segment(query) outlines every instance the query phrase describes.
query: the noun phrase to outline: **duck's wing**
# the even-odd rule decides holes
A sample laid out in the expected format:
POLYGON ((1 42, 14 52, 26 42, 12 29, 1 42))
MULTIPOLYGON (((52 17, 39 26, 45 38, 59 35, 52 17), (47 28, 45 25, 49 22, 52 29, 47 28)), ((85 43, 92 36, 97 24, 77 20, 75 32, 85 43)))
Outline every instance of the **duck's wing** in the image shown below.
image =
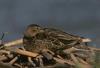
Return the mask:
POLYGON ((85 42, 83 43, 87 42, 91 42, 91 39, 78 36, 73 35, 62 31, 60 30, 49 28, 45 28, 44 31, 48 37, 55 38, 62 42, 62 43, 72 45, 79 44, 85 42))
POLYGON ((49 36, 50 36, 54 37, 58 39, 69 40, 78 40, 83 38, 78 36, 72 35, 70 34, 56 29, 48 28, 43 29, 45 30, 45 33, 49 36))

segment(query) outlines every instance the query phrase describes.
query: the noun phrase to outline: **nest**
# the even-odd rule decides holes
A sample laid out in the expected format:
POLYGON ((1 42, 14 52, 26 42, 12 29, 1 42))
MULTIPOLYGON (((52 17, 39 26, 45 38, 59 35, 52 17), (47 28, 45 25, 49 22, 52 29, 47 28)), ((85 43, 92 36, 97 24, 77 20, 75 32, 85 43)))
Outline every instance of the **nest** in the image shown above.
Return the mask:
MULTIPOLYGON (((82 68, 90 68, 94 67, 91 65, 95 64, 95 63, 98 64, 100 66, 100 59, 99 60, 97 58, 96 60, 98 60, 98 62, 97 63, 95 62, 95 58, 97 57, 96 55, 97 53, 97 55, 100 54, 100 48, 98 48, 87 46, 82 45, 74 46, 70 48, 65 49, 63 50, 64 54, 58 55, 60 54, 55 54, 55 53, 47 49, 42 50, 42 52, 40 53, 35 53, 28 51, 25 50, 24 47, 19 47, 21 48, 15 47, 15 45, 22 44, 23 40, 22 42, 22 39, 18 39, 20 40, 16 40, 11 42, 5 43, 2 47, 1 45, 0 54, 0 67, 3 68, 15 68, 13 67, 18 68, 73 68, 77 67, 82 68)), ((99 55, 99 59, 100 57, 99 55)))

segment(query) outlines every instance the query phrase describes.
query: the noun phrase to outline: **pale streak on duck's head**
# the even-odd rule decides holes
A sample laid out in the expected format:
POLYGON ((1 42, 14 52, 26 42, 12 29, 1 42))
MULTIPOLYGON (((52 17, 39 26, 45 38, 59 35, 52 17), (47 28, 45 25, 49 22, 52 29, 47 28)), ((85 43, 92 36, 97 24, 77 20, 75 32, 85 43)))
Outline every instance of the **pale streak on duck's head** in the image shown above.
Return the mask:
POLYGON ((29 25, 26 29, 24 33, 25 36, 29 37, 33 37, 38 33, 43 31, 42 28, 43 27, 39 27, 41 26, 34 24, 30 24, 32 25, 29 25))

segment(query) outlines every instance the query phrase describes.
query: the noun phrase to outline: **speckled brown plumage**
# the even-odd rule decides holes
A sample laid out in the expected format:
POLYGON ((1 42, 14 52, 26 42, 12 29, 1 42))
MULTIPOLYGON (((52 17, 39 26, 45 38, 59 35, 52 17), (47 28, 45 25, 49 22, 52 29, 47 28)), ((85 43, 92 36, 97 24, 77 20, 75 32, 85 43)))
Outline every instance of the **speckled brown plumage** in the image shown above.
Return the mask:
POLYGON ((58 50, 68 48, 78 44, 79 44, 83 43, 81 41, 82 37, 72 35, 56 29, 48 28, 44 28, 39 26, 39 25, 32 24, 28 26, 24 33, 24 35, 23 40, 25 49, 29 51, 35 52, 39 52, 44 49, 50 49, 52 51, 56 52, 58 50))

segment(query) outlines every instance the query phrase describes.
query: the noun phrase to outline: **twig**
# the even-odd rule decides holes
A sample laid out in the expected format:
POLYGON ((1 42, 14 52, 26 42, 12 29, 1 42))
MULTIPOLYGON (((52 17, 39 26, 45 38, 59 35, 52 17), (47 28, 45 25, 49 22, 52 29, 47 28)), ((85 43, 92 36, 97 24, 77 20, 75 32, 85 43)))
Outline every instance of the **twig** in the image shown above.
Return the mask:
POLYGON ((44 66, 42 58, 44 57, 42 55, 38 55, 35 59, 39 64, 39 66, 43 67, 44 66))
POLYGON ((87 64, 83 64, 78 61, 78 59, 73 55, 75 54, 70 54, 70 55, 72 59, 76 65, 74 65, 78 68, 92 68, 91 65, 87 64))
POLYGON ((78 57, 77 58, 79 61, 80 62, 84 64, 89 64, 87 62, 82 59, 78 57))
POLYGON ((84 38, 83 40, 82 38, 82 42, 91 42, 92 40, 88 38, 84 38))
POLYGON ((11 59, 15 56, 12 54, 8 54, 7 57, 11 59))
POLYGON ((63 59, 60 55, 57 55, 58 58, 63 59))
POLYGON ((16 50, 10 50, 10 51, 23 55, 30 57, 36 57, 38 54, 39 53, 35 53, 23 50, 16 48, 14 49, 16 50))
POLYGON ((88 48, 90 48, 92 50, 96 51, 100 51, 100 48, 92 47, 88 46, 88 48))
POLYGON ((5 47, 13 46, 21 44, 23 44, 23 39, 20 39, 10 42, 4 44, 5 47))
POLYGON ((42 58, 44 56, 40 56, 39 58, 38 56, 38 59, 40 67, 43 67, 44 66, 42 58))
POLYGON ((72 53, 75 55, 81 58, 88 58, 88 55, 80 53, 81 54, 77 53, 72 53))
POLYGON ((72 52, 77 50, 77 48, 73 47, 68 49, 63 50, 64 53, 70 54, 72 52))
POLYGON ((76 63, 77 64, 78 62, 79 64, 79 62, 74 55, 74 54, 71 53, 70 55, 71 57, 75 64, 76 63))
POLYGON ((16 60, 17 62, 18 57, 19 56, 17 56, 8 63, 13 64, 16 60))
POLYGON ((32 61, 31 57, 28 57, 28 60, 32 65, 33 66, 35 67, 37 65, 32 61))
POLYGON ((18 64, 19 63, 14 63, 14 65, 20 68, 22 68, 22 65, 18 64))
POLYGON ((0 50, 0 53, 10 54, 10 51, 2 50, 0 50))
POLYGON ((0 61, 3 61, 9 59, 5 56, 0 56, 0 61))
POLYGON ((75 65, 72 61, 68 60, 64 60, 63 58, 63 60, 55 57, 53 59, 57 62, 61 64, 64 64, 75 65))
POLYGON ((88 50, 80 49, 73 47, 71 47, 71 48, 63 50, 63 52, 69 54, 76 51, 82 51, 87 52, 91 50, 88 50))

